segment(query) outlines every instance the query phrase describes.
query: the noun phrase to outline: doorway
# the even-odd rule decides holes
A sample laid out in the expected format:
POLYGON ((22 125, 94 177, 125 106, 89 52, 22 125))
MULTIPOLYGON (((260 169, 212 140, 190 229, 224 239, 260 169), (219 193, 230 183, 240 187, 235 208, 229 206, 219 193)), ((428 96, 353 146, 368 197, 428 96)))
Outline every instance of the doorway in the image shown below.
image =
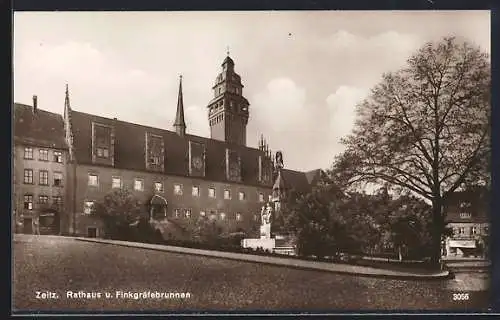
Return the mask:
POLYGON ((92 238, 97 238, 97 228, 95 227, 88 227, 87 230, 87 237, 92 238))
POLYGON ((23 223, 23 233, 26 234, 33 234, 32 222, 32 218, 24 218, 23 223))

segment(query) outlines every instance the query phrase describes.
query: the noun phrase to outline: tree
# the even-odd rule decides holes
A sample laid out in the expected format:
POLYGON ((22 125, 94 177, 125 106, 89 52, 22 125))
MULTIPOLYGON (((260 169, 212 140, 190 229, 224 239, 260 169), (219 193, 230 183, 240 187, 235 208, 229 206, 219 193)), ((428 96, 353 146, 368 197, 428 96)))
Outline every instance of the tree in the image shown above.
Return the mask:
POLYGON ((487 55, 467 42, 460 43, 454 38, 445 38, 437 43, 428 43, 409 59, 406 67, 396 72, 384 74, 382 80, 372 91, 370 96, 357 107, 358 118, 352 134, 342 140, 347 150, 336 159, 333 172, 340 182, 350 185, 357 182, 386 183, 400 189, 410 191, 432 202, 432 216, 433 246, 431 260, 437 264, 440 257, 441 238, 444 228, 443 204, 452 192, 465 185, 489 182, 490 130, 490 63, 487 55))
POLYGON ((205 216, 200 216, 196 222, 193 232, 194 237, 199 241, 212 245, 216 244, 219 238, 222 233, 222 229, 217 225, 216 221, 209 218, 205 216))
POLYGON ((92 210, 92 214, 103 221, 106 237, 125 239, 131 236, 131 225, 138 222, 141 219, 147 219, 148 215, 143 208, 142 204, 126 189, 122 189, 118 190, 115 190, 105 195, 102 200, 95 203, 92 210))

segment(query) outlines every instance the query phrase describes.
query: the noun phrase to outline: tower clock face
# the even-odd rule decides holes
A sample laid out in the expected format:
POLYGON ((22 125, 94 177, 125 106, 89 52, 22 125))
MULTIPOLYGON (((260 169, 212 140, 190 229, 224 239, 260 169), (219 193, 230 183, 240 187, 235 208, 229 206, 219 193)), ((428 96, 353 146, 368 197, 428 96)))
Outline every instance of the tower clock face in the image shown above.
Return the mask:
POLYGON ((203 162, 202 164, 202 159, 199 157, 194 157, 192 161, 194 168, 198 169, 198 170, 202 168, 203 162))

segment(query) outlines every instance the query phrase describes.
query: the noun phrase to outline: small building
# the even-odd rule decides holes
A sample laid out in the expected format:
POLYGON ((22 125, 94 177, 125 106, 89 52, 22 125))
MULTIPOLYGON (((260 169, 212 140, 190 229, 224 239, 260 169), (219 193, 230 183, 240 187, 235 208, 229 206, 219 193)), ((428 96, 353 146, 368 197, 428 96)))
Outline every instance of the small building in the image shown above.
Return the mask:
POLYGON ((488 213, 489 209, 489 193, 487 189, 482 187, 475 187, 462 191, 454 192, 449 198, 444 209, 446 213, 446 226, 453 230, 453 234, 445 240, 445 248, 443 254, 444 257, 455 257, 484 256, 488 254, 489 248, 490 222, 488 213))
POLYGON ((64 130, 63 117, 58 114, 39 109, 38 105, 37 96, 33 96, 33 106, 15 103, 13 107, 14 143, 12 151, 12 186, 13 230, 17 233, 33 233, 32 226, 33 219, 39 219, 40 234, 69 234, 69 222, 65 207, 67 203, 66 187, 67 183, 66 169, 68 149, 64 137, 64 130))

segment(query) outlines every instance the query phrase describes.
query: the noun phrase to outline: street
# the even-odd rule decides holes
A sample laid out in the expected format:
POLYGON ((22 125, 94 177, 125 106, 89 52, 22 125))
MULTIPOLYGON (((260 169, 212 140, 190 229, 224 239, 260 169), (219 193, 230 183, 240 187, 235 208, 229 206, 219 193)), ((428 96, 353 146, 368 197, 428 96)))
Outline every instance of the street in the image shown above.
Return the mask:
POLYGON ((243 311, 260 310, 305 310, 309 311, 360 310, 466 310, 486 310, 488 298, 488 274, 460 274, 453 280, 413 281, 393 280, 345 275, 236 261, 78 241, 68 238, 46 237, 42 236, 15 240, 13 248, 14 259, 13 270, 13 311, 73 310, 152 311, 182 311, 205 310, 243 311), (459 297, 453 302, 454 294, 468 293, 459 297))

